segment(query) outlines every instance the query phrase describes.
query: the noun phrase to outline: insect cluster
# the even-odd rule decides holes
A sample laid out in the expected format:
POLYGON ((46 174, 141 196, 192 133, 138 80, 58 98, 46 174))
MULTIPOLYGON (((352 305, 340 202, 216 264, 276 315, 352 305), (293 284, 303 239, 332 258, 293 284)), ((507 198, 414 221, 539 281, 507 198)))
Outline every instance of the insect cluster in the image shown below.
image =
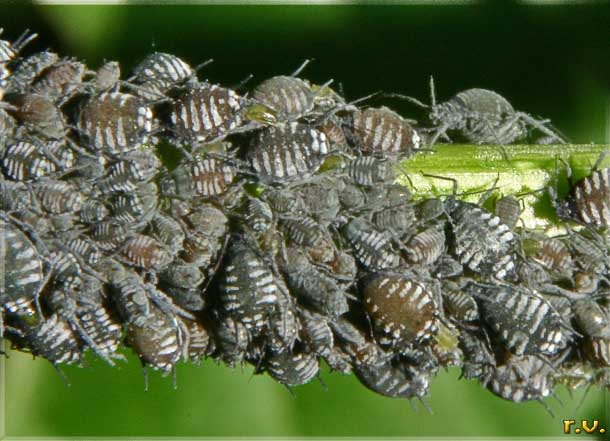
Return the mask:
POLYGON ((406 187, 395 183, 394 163, 413 155, 449 130, 461 130, 471 141, 508 143, 526 136, 530 128, 560 138, 544 123, 514 109, 496 93, 474 88, 431 108, 432 129, 421 128, 387 107, 357 107, 326 85, 317 85, 293 75, 266 79, 247 94, 199 79, 197 69, 172 54, 154 53, 142 60, 124 81, 118 63, 110 61, 94 71, 77 60, 46 51, 25 55, 22 50, 32 36, 25 34, 15 42, 0 39, 0 200, 2 205, 0 247, 4 264, 0 289, 0 335, 16 348, 47 359, 56 366, 83 362, 88 351, 112 365, 122 359, 122 345, 135 350, 144 365, 169 374, 178 363, 212 358, 233 367, 246 362, 288 387, 305 384, 318 376, 322 360, 335 372, 354 373, 364 386, 384 396, 422 399, 439 369, 454 365, 497 395, 516 402, 545 399, 560 382, 571 388, 592 383, 605 387, 610 358, 610 315, 608 301, 610 182, 608 169, 597 170, 576 184, 567 201, 556 201, 558 214, 582 224, 563 237, 549 237, 518 228, 519 202, 511 196, 497 200, 494 211, 453 197, 415 201, 406 187), (181 159, 171 165, 166 150, 177 149, 181 159))

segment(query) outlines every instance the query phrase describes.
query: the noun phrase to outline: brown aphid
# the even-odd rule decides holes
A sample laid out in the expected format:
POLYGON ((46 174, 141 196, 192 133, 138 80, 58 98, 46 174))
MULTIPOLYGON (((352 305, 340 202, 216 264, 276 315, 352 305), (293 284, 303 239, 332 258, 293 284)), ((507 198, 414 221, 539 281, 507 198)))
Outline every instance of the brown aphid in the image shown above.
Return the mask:
POLYGON ((13 103, 17 107, 16 115, 23 125, 32 131, 42 135, 49 139, 60 139, 64 137, 66 130, 63 117, 61 112, 51 100, 45 96, 37 94, 30 93, 17 95, 13 103))
POLYGON ((236 175, 236 171, 234 167, 227 163, 218 159, 212 158, 202 158, 198 157, 191 161, 184 161, 174 170, 173 175, 176 187, 176 191, 179 196, 188 197, 198 196, 205 197, 216 196, 225 192, 228 186, 230 186, 236 175))
POLYGON ((610 226, 610 168, 603 169, 594 171, 588 176, 576 183, 572 191, 572 203, 578 217, 587 224, 599 227, 606 227, 610 226))
POLYGON ((353 118, 353 127, 351 135, 355 147, 361 150, 363 154, 375 156, 381 158, 408 158, 420 148, 421 138, 415 129, 409 122, 387 107, 381 107, 355 111, 353 118))
POLYGON ((143 364, 166 373, 170 372, 183 354, 183 348, 182 335, 180 329, 175 322, 177 319, 164 313, 156 307, 151 307, 148 314, 141 320, 132 321, 128 324, 126 339, 127 343, 138 355, 143 364))
POLYGON ((143 268, 149 270, 163 270, 172 260, 172 256, 167 247, 152 237, 140 234, 137 234, 126 242, 123 248, 122 253, 129 263, 143 268))
POLYGON ((112 92, 93 96, 83 105, 78 123, 78 129, 92 151, 103 151, 113 154, 120 153, 135 149, 148 141, 153 128, 153 115, 150 106, 136 96, 117 92, 112 92))
POLYGON ((510 228, 514 229, 521 215, 522 210, 521 205, 518 199, 513 196, 509 195, 501 198, 496 201, 495 206, 495 215, 499 217, 502 222, 510 228))
POLYGON ((574 264, 569 250, 565 244, 560 240, 556 238, 543 238, 537 242, 538 246, 538 251, 533 257, 534 260, 542 265, 553 273, 566 277, 571 277, 574 270, 574 264))
POLYGON ((78 61, 69 59, 63 59, 44 69, 37 77, 32 86, 32 91, 51 98, 55 100, 68 98, 77 92, 85 74, 86 66, 78 61))
POLYGON ((180 318, 185 325, 188 331, 189 336, 188 343, 188 354, 191 361, 199 364, 202 359, 212 354, 215 349, 214 344, 209 333, 203 324, 198 321, 190 320, 184 318, 180 318))
POLYGON ((391 339, 392 343, 400 346, 423 343, 437 333, 439 328, 438 315, 438 307, 433 296, 425 286, 405 276, 387 274, 374 276, 366 282, 363 292, 364 304, 376 328, 391 339))
POLYGON ((430 265, 437 261, 440 256, 445 252, 445 234, 443 230, 437 227, 432 227, 415 235, 408 243, 406 249, 408 261, 413 264, 430 265))

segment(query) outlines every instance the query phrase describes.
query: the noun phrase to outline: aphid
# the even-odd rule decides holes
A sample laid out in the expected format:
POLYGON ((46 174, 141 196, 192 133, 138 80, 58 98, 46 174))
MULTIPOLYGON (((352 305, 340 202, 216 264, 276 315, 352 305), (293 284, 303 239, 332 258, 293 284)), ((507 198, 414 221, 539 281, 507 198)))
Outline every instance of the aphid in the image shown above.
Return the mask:
POLYGON ((177 220, 170 216, 159 212, 155 212, 151 220, 151 224, 154 236, 164 244, 173 255, 177 254, 183 247, 183 243, 186 236, 181 224, 177 220))
POLYGON ((245 355, 251 342, 250 334, 246 325, 240 321, 227 316, 215 323, 214 330, 214 335, 219 358, 229 366, 233 367, 237 364, 242 362, 245 355))
POLYGON ((490 391, 503 399, 519 403, 532 400, 541 400, 551 395, 554 387, 554 382, 553 378, 554 368, 549 362, 532 355, 527 355, 520 357, 512 355, 505 364, 494 367, 487 367, 487 376, 483 382, 490 391))
POLYGON ((90 234, 96 245, 101 249, 105 251, 115 251, 122 245, 123 245, 128 236, 128 227, 114 220, 105 220, 92 226, 90 234))
POLYGON ((50 266, 49 272, 53 274, 55 280, 66 285, 68 281, 77 281, 81 273, 82 269, 76 256, 72 252, 66 251, 58 247, 51 252, 47 259, 50 266))
MULTIPOLYGON (((163 292, 170 298, 171 298, 174 304, 186 311, 190 311, 194 312, 201 311, 206 307, 206 302, 200 289, 196 288, 185 288, 176 286, 166 285, 162 286, 163 292)), ((190 267, 195 269, 197 267, 190 267)))
POLYGON ((18 93, 28 89, 28 88, 36 77, 46 68, 57 62, 60 58, 58 54, 48 51, 43 51, 41 52, 35 53, 19 61, 19 62, 9 77, 7 84, 6 91, 10 93, 18 93))
POLYGON ((387 107, 356 110, 351 116, 351 123, 347 125, 348 141, 364 155, 369 155, 379 158, 406 159, 416 152, 420 147, 421 139, 417 131, 409 122, 387 107))
POLYGON ((556 238, 545 238, 532 238, 530 244, 534 246, 535 250, 531 258, 536 262, 542 265, 551 273, 560 277, 571 278, 574 270, 574 262, 567 246, 560 240, 556 238))
POLYGON ((307 116, 315 111, 319 114, 329 110, 337 104, 335 101, 341 99, 335 94, 325 85, 321 87, 313 87, 308 81, 292 76, 275 76, 264 81, 253 90, 252 97, 255 101, 264 104, 275 111, 280 121, 293 121, 302 117, 307 116))
POLYGON ((388 235, 378 231, 364 218, 358 218, 351 221, 344 229, 344 235, 347 240, 353 249, 354 255, 364 268, 370 270, 381 270, 394 268, 398 266, 400 262, 399 255, 393 248, 391 239, 388 235))
POLYGON ((413 264, 417 264, 426 266, 435 263, 445 251, 445 234, 443 230, 437 227, 431 227, 413 236, 406 245, 407 261, 413 264))
POLYGON ((158 271, 167 267, 172 260, 172 256, 163 244, 152 237, 140 234, 136 234, 131 238, 126 241, 122 249, 122 254, 127 261, 133 265, 148 270, 158 271))
POLYGON ((459 342, 460 330, 456 327, 450 324, 446 324, 441 323, 439 327, 439 331, 432 341, 431 350, 434 359, 438 360, 438 364, 443 367, 456 366, 461 367, 463 355, 459 347, 459 342))
POLYGON ((268 318, 276 308, 280 299, 284 295, 280 290, 279 282, 263 259, 242 239, 231 242, 227 252, 226 261, 220 284, 220 300, 223 313, 244 324, 253 337, 257 335, 265 328, 268 318))
POLYGON ((196 197, 206 197, 217 196, 225 192, 232 183, 236 176, 236 169, 230 163, 214 158, 196 157, 192 160, 183 160, 172 173, 172 177, 175 184, 176 194, 181 197, 189 198, 196 197))
POLYGON ((0 254, 3 265, 0 283, 0 305, 9 312, 21 314, 33 314, 33 301, 36 301, 43 286, 43 260, 36 247, 22 231, 10 222, 0 219, 0 254))
POLYGON ((32 85, 32 91, 50 98, 55 101, 64 102, 74 94, 77 93, 85 74, 86 66, 82 63, 72 59, 68 59, 64 58, 47 67, 38 74, 32 85))
POLYGON ((215 346, 205 325, 195 320, 189 320, 182 318, 181 319, 186 326, 189 335, 188 348, 188 352, 190 361, 199 364, 202 358, 209 356, 214 352, 215 346))
POLYGON ((289 241, 297 245, 304 247, 310 257, 316 262, 330 262, 334 257, 334 247, 331 239, 328 234, 326 229, 307 216, 299 219, 283 219, 280 224, 283 231, 289 241))
POLYGON ((429 289, 424 285, 405 276, 393 275, 375 275, 364 282, 362 294, 365 306, 374 325, 382 334, 390 339, 389 343, 396 346, 403 347, 428 341, 438 332, 439 326, 438 318, 440 314, 438 305, 429 289))
POLYGON ((280 124, 260 130, 253 137, 247 152, 248 160, 256 172, 260 181, 264 183, 282 183, 298 179, 307 179, 320 168, 324 158, 329 152, 329 146, 325 135, 310 125, 293 122, 286 124, 280 124))
POLYGON ((304 202, 308 213, 322 224, 327 225, 336 220, 340 209, 340 204, 338 192, 342 183, 343 182, 333 178, 315 182, 309 185, 301 186, 298 191, 304 202))
POLYGON ((487 323, 504 343, 510 351, 519 356, 524 354, 539 355, 537 354, 553 355, 565 347, 571 337, 571 332, 560 316, 550 303, 534 291, 519 285, 498 284, 487 286, 479 286, 471 285, 467 290, 483 300, 480 304, 482 315, 487 323))
POLYGON ((263 194, 263 198, 268 202, 273 212, 280 214, 278 215, 299 214, 305 210, 305 204, 300 195, 288 189, 276 189, 270 188, 263 194))
POLYGON ((439 137, 446 136, 447 130, 457 130, 470 142, 484 144, 508 144, 526 138, 531 127, 551 138, 555 143, 566 144, 565 140, 546 125, 547 121, 538 120, 524 112, 516 111, 513 107, 504 97, 490 90, 474 88, 462 91, 446 102, 438 104, 436 103, 433 78, 430 82, 431 105, 426 105, 413 98, 407 98, 412 102, 419 106, 430 110, 428 117, 436 129, 428 144, 433 145, 439 137))
POLYGON ((186 289, 196 288, 202 284, 205 280, 205 275, 197 266, 187 263, 178 258, 173 260, 166 269, 160 273, 160 278, 173 286, 186 289))
POLYGON ((362 333, 347 321, 343 320, 333 324, 333 328, 338 336, 342 341, 342 346, 351 358, 353 370, 360 382, 366 387, 375 392, 385 396, 406 398, 421 397, 427 394, 428 388, 428 380, 426 376, 420 375, 415 375, 407 369, 404 362, 398 359, 394 359, 391 353, 385 351, 375 344, 367 340, 362 333))
POLYGON ((389 231, 397 237, 400 237, 411 231, 414 227, 416 223, 415 213, 413 208, 409 205, 384 208, 374 212, 372 219, 374 226, 380 231, 389 231))
POLYGON ((108 209, 101 201, 90 199, 83 202, 81 206, 81 209, 79 214, 81 222, 88 224, 94 224, 99 222, 106 218, 110 214, 108 209))
POLYGON ((608 257, 608 248, 603 237, 593 230, 589 229, 578 232, 568 229, 569 240, 566 242, 570 249, 574 251, 573 259, 581 270, 587 272, 600 275, 605 273, 610 265, 610 261, 608 257))
POLYGON ((443 305, 447 312, 448 316, 460 322, 471 322, 479 319, 479 309, 474 297, 465 290, 460 287, 459 283, 451 281, 445 281, 443 284, 442 296, 443 294, 443 305))
POLYGON ((369 187, 392 182, 395 178, 395 174, 392 166, 390 162, 384 159, 378 159, 368 156, 364 156, 350 160, 347 164, 347 172, 350 178, 357 184, 362 186, 369 187))
POLYGON ((94 92, 107 92, 116 87, 120 80, 121 72, 119 63, 115 61, 109 61, 98 68, 92 81, 94 92))
POLYGON ((64 138, 66 131, 66 127, 63 115, 59 108, 48 98, 42 95, 31 93, 24 94, 22 93, 15 96, 12 102, 16 108, 15 114, 17 118, 29 131, 42 136, 47 139, 56 140, 64 138))
POLYGON ((71 213, 75 213, 80 210, 84 196, 70 181, 42 181, 34 185, 34 192, 42 208, 46 211, 54 214, 71 213))
POLYGON ((477 205, 456 200, 456 206, 450 213, 452 231, 451 250, 462 265, 477 273, 494 276, 499 279, 504 279, 515 269, 514 259, 511 253, 515 243, 515 236, 508 226, 502 223, 499 217, 495 216, 477 205))
MULTIPOLYGON (((259 122, 253 120, 254 116, 249 113, 245 100, 232 90, 207 83, 199 83, 179 91, 172 100, 170 117, 171 129, 176 144, 187 144, 193 146, 220 141, 230 134, 249 130, 260 126, 259 122)), ((264 112, 261 122, 267 116, 274 120, 273 114, 264 112)))
POLYGON ((83 355, 81 342, 78 337, 66 321, 62 320, 57 314, 52 314, 51 316, 32 325, 28 324, 24 325, 24 331, 27 342, 33 355, 42 357, 48 360, 55 365, 66 364, 80 363, 83 355))
POLYGON ((257 198, 248 198, 248 200, 245 212, 245 223, 255 232, 262 232, 267 230, 271 227, 273 220, 273 213, 269 204, 257 198))
POLYGON ((518 199, 513 196, 505 196, 499 199, 495 203, 495 210, 494 212, 497 217, 500 218, 501 222, 506 225, 512 230, 514 229, 521 215, 521 205, 518 199))
POLYGON ((332 317, 339 316, 348 311, 349 307, 347 300, 346 295, 333 279, 314 267, 309 261, 306 255, 298 247, 291 247, 286 250, 287 261, 283 268, 288 284, 292 291, 302 302, 310 306, 317 311, 327 316, 332 317))
MULTIPOLYGON (((15 120, 7 111, 2 108, 2 100, 0 103, 0 152, 4 147, 5 141, 9 139, 14 135, 17 124, 15 120)), ((1 98, 2 89, 0 87, 0 101, 1 98)))
POLYGON ((288 387, 298 386, 306 384, 318 375, 320 366, 317 355, 312 352, 297 350, 293 352, 286 351, 278 354, 271 354, 265 358, 263 366, 270 376, 280 383, 288 387))
POLYGON ((172 87, 188 81, 196 82, 195 71, 185 62, 176 56, 171 54, 156 52, 149 55, 134 68, 132 82, 138 85, 136 90, 139 95, 148 100, 158 100, 168 90, 172 87))
POLYGON ((607 310, 591 299, 576 300, 572 307, 578 328, 584 333, 586 337, 584 345, 585 352, 587 356, 602 366, 610 366, 610 318, 607 310))
POLYGON ((557 203, 559 217, 580 219, 586 224, 598 227, 606 227, 610 226, 610 168, 605 168, 600 170, 593 170, 590 176, 585 177, 572 186, 572 192, 567 202, 557 203))
POLYGON ((323 315, 317 313, 304 308, 298 308, 298 315, 300 327, 301 328, 299 338, 310 351, 321 357, 329 357, 333 351, 334 345, 334 337, 331 329, 329 325, 329 319, 323 315))
POLYGON ((107 167, 106 172, 107 176, 112 177, 118 180, 125 179, 141 182, 148 182, 154 178, 162 166, 161 162, 152 149, 144 148, 143 149, 133 150, 122 155, 120 160, 115 162, 107 167))
POLYGON ((136 149, 138 147, 147 143, 153 130, 153 116, 151 107, 135 96, 128 94, 116 92, 108 92, 92 96, 83 104, 78 122, 78 130, 89 149, 113 155, 136 149))
POLYGON ((25 141, 17 141, 19 142, 8 144, 2 157, 2 166, 5 176, 17 181, 28 181, 50 175, 56 171, 56 163, 45 154, 45 150, 41 146, 25 141))
POLYGON ((472 330, 463 329, 459 337, 459 347, 463 353, 462 376, 467 379, 471 379, 484 380, 488 374, 496 365, 496 358, 492 350, 488 336, 484 329, 472 330))

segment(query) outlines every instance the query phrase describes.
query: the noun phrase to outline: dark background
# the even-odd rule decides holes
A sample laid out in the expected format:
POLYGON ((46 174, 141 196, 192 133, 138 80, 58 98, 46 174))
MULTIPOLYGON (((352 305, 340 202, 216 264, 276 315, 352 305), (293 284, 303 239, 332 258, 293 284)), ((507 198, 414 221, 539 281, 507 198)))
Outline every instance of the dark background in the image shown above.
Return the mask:
MULTIPOLYGON (((5 28, 3 38, 15 39, 26 27, 41 35, 25 52, 49 48, 61 54, 85 60, 92 69, 111 58, 120 62, 126 79, 132 66, 153 50, 174 53, 194 65, 212 57, 217 60, 198 75, 230 87, 252 72, 251 86, 272 75, 291 73, 306 58, 316 58, 301 76, 322 84, 330 78, 341 84, 349 100, 380 90, 409 94, 428 101, 428 77, 434 74, 438 100, 446 100, 462 89, 484 87, 502 93, 517 109, 548 118, 575 143, 607 142, 610 88, 610 8, 607 4, 543 6, 497 2, 472 5, 229 6, 33 6, 22 3, 0 2, 0 26, 5 28)), ((230 371, 209 361, 200 366, 178 366, 178 390, 172 390, 171 381, 152 373, 149 393, 144 392, 139 363, 131 356, 128 364, 114 369, 94 361, 88 369, 65 368, 72 385, 68 388, 47 362, 12 352, 6 368, 7 432, 13 436, 92 436, 96 435, 163 436, 443 436, 562 435, 562 419, 598 418, 610 428, 602 392, 590 392, 577 410, 582 394, 571 397, 561 391, 563 406, 551 399, 547 400, 557 416, 552 419, 537 402, 519 405, 498 399, 473 382, 458 379, 457 369, 441 375, 434 383, 429 403, 435 414, 415 413, 408 402, 379 397, 360 386, 355 378, 323 373, 328 390, 316 382, 294 390, 294 396, 266 377, 251 377, 251 369, 230 371)), ((386 103, 407 117, 422 118, 417 108, 398 101, 386 103)))

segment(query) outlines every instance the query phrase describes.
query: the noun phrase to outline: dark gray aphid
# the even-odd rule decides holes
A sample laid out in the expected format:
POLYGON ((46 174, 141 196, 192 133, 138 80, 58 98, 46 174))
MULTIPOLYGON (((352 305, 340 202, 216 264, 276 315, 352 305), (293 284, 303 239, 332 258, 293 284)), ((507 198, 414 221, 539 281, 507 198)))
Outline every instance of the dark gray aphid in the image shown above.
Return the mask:
POLYGON ((263 363, 264 370, 273 378, 280 383, 288 387, 299 386, 309 383, 313 378, 317 376, 320 368, 318 358, 315 353, 302 350, 292 352, 287 351, 277 354, 273 354, 266 357, 263 363))
POLYGON ((353 254, 363 267, 368 270, 381 270, 394 268, 398 266, 400 262, 399 254, 394 249, 392 243, 392 239, 389 235, 377 230, 365 218, 358 218, 351 221, 344 229, 344 235, 353 250, 353 254))
POLYGON ((292 291, 301 301, 324 315, 331 317, 339 316, 347 312, 349 308, 347 301, 346 294, 331 277, 328 276, 311 264, 303 251, 296 247, 291 247, 286 250, 287 263, 282 267, 288 284, 292 291))
POLYGON ((42 51, 30 55, 20 60, 19 61, 8 79, 6 87, 7 93, 18 93, 22 91, 27 90, 39 73, 59 60, 59 55, 53 52, 47 51, 42 51))
POLYGON ((180 222, 179 222, 171 216, 160 212, 155 212, 152 217, 151 222, 153 235, 161 242, 166 245, 167 248, 174 256, 183 249, 183 243, 186 236, 183 228, 180 222))
POLYGON ((281 220, 280 224, 283 232, 288 241, 297 245, 302 246, 314 262, 321 263, 330 262, 334 257, 334 246, 331 238, 325 228, 309 217, 304 217, 296 219, 290 218, 281 220))
POLYGON ((33 355, 42 357, 48 360, 55 365, 80 363, 83 355, 83 349, 82 344, 76 333, 71 329, 70 325, 56 314, 50 316, 33 324, 23 324, 23 331, 25 335, 25 339, 33 355))
POLYGON ((247 152, 247 156, 250 164, 256 172, 260 181, 267 184, 278 183, 283 183, 295 180, 308 178, 319 169, 325 157, 329 152, 329 147, 326 135, 310 125, 293 122, 294 123, 280 124, 260 130, 253 136, 247 152))
POLYGON ((105 251, 116 251, 124 242, 128 238, 129 230, 125 225, 113 220, 104 220, 104 221, 94 224, 91 229, 90 234, 91 237, 99 248, 105 251))
POLYGON ((398 238, 399 238, 412 231, 416 224, 415 213, 412 206, 408 205, 398 206, 383 208, 373 213, 372 220, 376 228, 380 231, 389 231, 398 238))
POLYGON ((34 193, 42 209, 49 213, 55 214, 70 213, 79 213, 84 197, 84 196, 71 181, 66 181, 46 180, 33 184, 34 193))
POLYGON ((341 207, 338 193, 343 182, 334 177, 330 179, 317 180, 311 184, 299 187, 299 193, 303 200, 310 216, 316 219, 323 225, 327 225, 336 220, 341 207))
POLYGON ((281 189, 276 189, 270 188, 263 194, 263 198, 267 201, 274 212, 280 215, 295 215, 303 213, 305 210, 305 203, 299 194, 288 189, 283 188, 281 189))
POLYGON ((93 151, 113 155, 133 150, 147 143, 151 136, 153 129, 153 115, 151 107, 145 103, 139 98, 133 95, 117 92, 106 92, 99 95, 91 96, 83 105, 80 111, 78 123, 78 130, 88 148, 93 151))
POLYGON ((557 203, 559 217, 578 219, 588 225, 599 227, 606 227, 610 226, 610 168, 605 168, 600 170, 593 170, 590 176, 585 177, 573 185, 570 196, 567 201, 557 203))
POLYGON ((461 287, 460 284, 453 281, 444 281, 442 291, 443 299, 443 305, 447 312, 449 318, 453 318, 459 322, 471 322, 479 319, 479 309, 474 297, 461 287))
POLYGON ((251 228, 255 232, 263 232, 271 228, 273 221, 273 213, 269 204, 257 198, 248 197, 247 203, 244 216, 246 225, 251 228))
POLYGON ((494 367, 486 367, 487 374, 483 382, 490 391, 503 399, 519 403, 532 400, 541 400, 551 395, 554 387, 554 381, 553 376, 555 369, 550 362, 532 355, 526 355, 522 357, 513 356, 509 357, 508 361, 504 364, 494 367))
POLYGON ((450 130, 459 131, 468 141, 483 144, 509 144, 527 137, 529 129, 534 129, 553 139, 555 143, 563 144, 567 143, 562 137, 547 126, 548 121, 538 120, 524 112, 516 111, 506 99, 497 93, 490 90, 475 88, 462 91, 446 102, 437 105, 434 90, 434 84, 431 77, 430 85, 431 105, 426 105, 415 99, 409 98, 411 102, 430 110, 429 118, 435 126, 435 131, 429 142, 430 146, 434 144, 439 137, 446 136, 446 132, 450 130))
POLYGON ((450 250, 462 264, 474 272, 486 275, 492 275, 499 279, 505 279, 515 270, 514 256, 515 236, 508 226, 502 223, 501 219, 477 205, 460 201, 455 201, 456 205, 450 212, 452 231, 450 250))
POLYGON ((537 355, 554 355, 567 346, 568 342, 571 338, 571 332, 562 318, 549 302, 536 292, 523 286, 503 284, 497 284, 483 287, 472 285, 467 290, 481 299, 480 306, 486 322, 510 351, 519 356, 524 354, 537 355))
POLYGON ((43 268, 43 259, 36 247, 22 231, 10 222, 0 219, 0 251, 4 268, 1 273, 0 288, 0 304, 7 312, 30 315, 34 312, 34 304, 37 300, 44 283, 43 268))
POLYGON ((95 224, 101 221, 107 217, 110 212, 103 202, 94 199, 90 199, 85 201, 81 206, 81 209, 79 213, 80 219, 84 224, 95 224))
POLYGON ((583 345, 585 354, 596 363, 603 366, 610 366, 610 316, 606 307, 603 307, 593 300, 588 299, 578 300, 573 303, 572 308, 574 312, 575 320, 578 329, 585 334, 585 341, 583 345))
POLYGON ((362 186, 369 187, 376 186, 382 184, 390 183, 395 179, 395 175, 392 164, 388 161, 384 159, 378 159, 368 156, 363 156, 348 161, 347 166, 347 173, 354 183, 362 186))
POLYGON ((136 92, 145 99, 155 101, 160 99, 171 87, 183 84, 186 82, 196 82, 195 70, 185 62, 176 56, 171 54, 159 52, 154 52, 141 61, 134 69, 132 78, 130 80, 137 85, 136 92))
POLYGON ((51 175, 57 170, 56 162, 47 156, 42 146, 26 141, 20 141, 8 144, 2 156, 2 166, 5 176, 16 181, 28 181, 37 179, 51 175))
POLYGON ((259 335, 267 325, 268 319, 278 306, 280 299, 284 295, 280 290, 280 286, 272 270, 262 258, 243 240, 235 240, 228 248, 224 270, 220 285, 220 301, 222 314, 230 317, 244 324, 253 337, 259 335))
POLYGON ((379 158, 406 159, 420 149, 421 139, 417 131, 409 122, 387 107, 370 108, 355 111, 351 116, 351 123, 347 124, 348 141, 365 156, 371 155, 379 158))

